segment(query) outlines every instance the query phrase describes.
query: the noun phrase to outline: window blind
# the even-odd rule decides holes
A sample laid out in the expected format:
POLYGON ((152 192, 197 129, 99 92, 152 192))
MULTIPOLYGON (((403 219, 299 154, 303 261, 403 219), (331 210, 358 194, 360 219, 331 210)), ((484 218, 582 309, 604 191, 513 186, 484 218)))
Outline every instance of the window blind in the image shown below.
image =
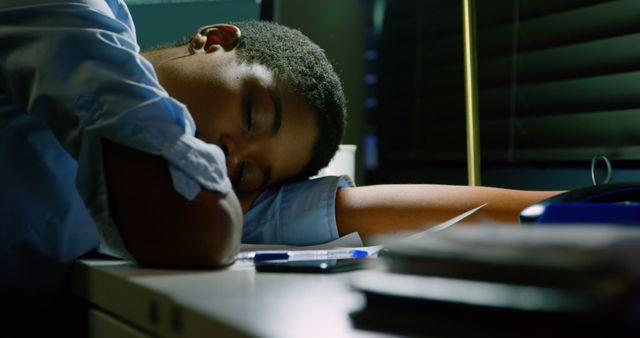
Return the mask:
MULTIPOLYGON (((585 161, 597 154, 604 154, 613 160, 640 160, 640 19, 640 1, 628 0, 611 1, 597 0, 493 0, 476 2, 481 158, 483 162, 585 161)), ((397 0, 388 2, 383 31, 378 46, 380 50, 377 119, 381 150, 380 155, 381 163, 461 162, 465 160, 464 101, 462 57, 461 14, 459 1, 425 1, 397 0)))

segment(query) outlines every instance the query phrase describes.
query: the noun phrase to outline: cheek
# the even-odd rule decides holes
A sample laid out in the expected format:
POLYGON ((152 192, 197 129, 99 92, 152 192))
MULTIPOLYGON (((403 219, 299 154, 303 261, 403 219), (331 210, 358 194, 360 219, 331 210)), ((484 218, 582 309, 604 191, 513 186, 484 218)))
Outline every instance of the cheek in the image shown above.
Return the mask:
POLYGON ((281 181, 296 175, 305 167, 311 158, 312 149, 315 144, 317 132, 315 128, 311 128, 306 125, 302 126, 298 125, 295 126, 291 125, 285 130, 280 130, 283 132, 279 140, 276 145, 272 150, 280 164, 281 173, 281 181))
POLYGON ((235 103, 235 100, 212 96, 203 103, 194 104, 194 109, 190 111, 195 121, 199 136, 203 140, 210 143, 216 143, 222 134, 230 134, 237 130, 241 130, 240 108, 240 104, 235 103))

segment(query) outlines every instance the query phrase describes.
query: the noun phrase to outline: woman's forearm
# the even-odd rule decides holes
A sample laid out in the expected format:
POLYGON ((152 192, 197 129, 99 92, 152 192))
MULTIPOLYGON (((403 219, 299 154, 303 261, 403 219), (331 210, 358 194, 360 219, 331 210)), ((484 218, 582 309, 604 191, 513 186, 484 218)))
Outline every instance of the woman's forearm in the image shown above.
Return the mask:
POLYGON ((127 248, 140 264, 158 267, 181 268, 218 268, 232 263, 238 251, 242 232, 242 216, 240 203, 234 193, 220 194, 204 190, 193 200, 189 201, 177 193, 173 187, 167 163, 163 158, 144 153, 109 141, 103 140, 103 155, 112 216, 118 225, 119 231, 127 248))
POLYGON ((520 211, 531 204, 560 193, 560 191, 528 191, 486 187, 417 184, 419 185, 377 185, 338 189, 336 197, 336 219, 340 236, 355 231, 365 236, 383 233, 390 233, 412 229, 423 228, 429 225, 435 225, 482 204, 489 203, 474 214, 463 220, 467 222, 475 222, 483 220, 492 220, 502 222, 517 223, 520 211))

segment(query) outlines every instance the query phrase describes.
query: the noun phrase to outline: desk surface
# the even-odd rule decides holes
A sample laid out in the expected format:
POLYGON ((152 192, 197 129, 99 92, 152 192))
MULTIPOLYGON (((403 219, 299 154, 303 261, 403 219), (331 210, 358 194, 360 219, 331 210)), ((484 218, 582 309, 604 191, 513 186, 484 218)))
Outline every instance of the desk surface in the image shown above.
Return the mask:
POLYGON ((349 288, 349 281, 356 276, 367 271, 359 271, 331 274, 271 273, 257 273, 251 262, 238 262, 228 269, 217 271, 189 271, 145 269, 132 264, 119 261, 82 260, 76 263, 74 275, 74 292, 109 314, 127 323, 151 334, 166 337, 195 337, 210 336, 309 337, 380 337, 384 334, 356 329, 352 326, 349 313, 363 307, 364 297, 349 288))

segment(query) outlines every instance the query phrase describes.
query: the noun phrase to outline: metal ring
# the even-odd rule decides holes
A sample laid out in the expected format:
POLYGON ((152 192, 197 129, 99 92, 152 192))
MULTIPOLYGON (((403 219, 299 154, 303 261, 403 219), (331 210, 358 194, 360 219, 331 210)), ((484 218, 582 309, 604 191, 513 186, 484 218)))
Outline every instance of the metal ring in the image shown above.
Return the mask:
POLYGON ((592 158, 591 163, 591 176, 594 187, 598 185, 595 174, 596 168, 596 166, 598 159, 602 159, 605 163, 607 167, 607 174, 605 178, 602 183, 602 184, 606 184, 610 181, 612 174, 612 167, 611 163, 607 157, 605 155, 601 154, 597 154, 592 158))

